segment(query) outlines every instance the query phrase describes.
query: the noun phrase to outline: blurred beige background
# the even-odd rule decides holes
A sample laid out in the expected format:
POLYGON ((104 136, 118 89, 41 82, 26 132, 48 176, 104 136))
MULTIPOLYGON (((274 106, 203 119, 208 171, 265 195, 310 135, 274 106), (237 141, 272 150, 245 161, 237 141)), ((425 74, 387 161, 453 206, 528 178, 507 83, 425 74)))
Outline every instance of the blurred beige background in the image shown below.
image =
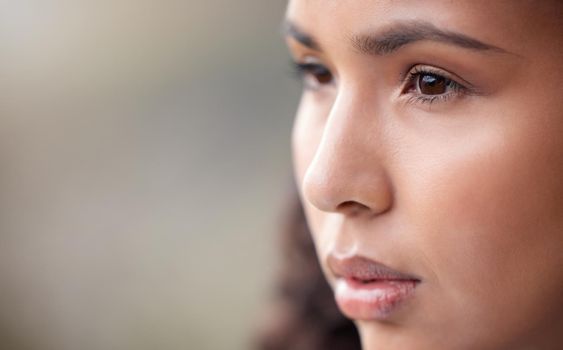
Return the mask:
POLYGON ((278 32, 285 1, 105 0, 0 0, 0 348, 9 350, 172 349, 248 349, 248 339, 267 296, 276 266, 275 240, 279 211, 290 187, 289 133, 299 88, 289 75, 288 58, 278 32))

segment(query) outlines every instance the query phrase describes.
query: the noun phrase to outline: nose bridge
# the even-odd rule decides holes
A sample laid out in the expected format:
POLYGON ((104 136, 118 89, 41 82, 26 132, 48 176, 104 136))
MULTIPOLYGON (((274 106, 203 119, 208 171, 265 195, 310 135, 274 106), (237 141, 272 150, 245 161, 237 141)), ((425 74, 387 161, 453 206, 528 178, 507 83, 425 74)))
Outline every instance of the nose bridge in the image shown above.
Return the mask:
POLYGON ((336 99, 324 126, 322 136, 313 159, 309 165, 303 181, 303 190, 306 198, 316 207, 321 210, 331 212, 356 213, 360 210, 378 213, 385 211, 391 206, 391 192, 390 183, 384 166, 382 129, 378 126, 380 122, 375 115, 370 115, 360 96, 355 96, 351 93, 341 93, 336 99))

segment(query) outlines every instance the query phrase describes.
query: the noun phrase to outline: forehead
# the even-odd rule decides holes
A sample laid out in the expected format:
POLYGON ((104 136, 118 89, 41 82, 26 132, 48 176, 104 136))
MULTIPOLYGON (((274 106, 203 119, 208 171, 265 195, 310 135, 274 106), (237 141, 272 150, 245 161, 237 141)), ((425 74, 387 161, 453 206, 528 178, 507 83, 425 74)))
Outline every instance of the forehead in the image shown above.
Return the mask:
POLYGON ((352 36, 374 32, 400 21, 421 21, 428 22, 443 30, 459 32, 502 47, 508 48, 513 52, 522 54, 536 45, 545 44, 545 37, 554 40, 554 30, 561 34, 563 7, 563 2, 546 0, 542 1, 512 0, 365 0, 291 0, 288 6, 286 18, 322 42, 329 44, 337 44, 352 36))

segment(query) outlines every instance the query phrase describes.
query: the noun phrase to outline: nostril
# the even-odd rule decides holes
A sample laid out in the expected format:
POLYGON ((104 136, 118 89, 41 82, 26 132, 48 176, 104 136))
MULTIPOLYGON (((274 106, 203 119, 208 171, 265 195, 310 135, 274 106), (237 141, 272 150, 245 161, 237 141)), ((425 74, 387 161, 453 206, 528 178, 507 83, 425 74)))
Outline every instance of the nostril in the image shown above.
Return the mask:
POLYGON ((339 204, 336 209, 338 211, 348 215, 356 215, 361 213, 362 212, 369 211, 370 209, 369 207, 361 203, 354 201, 346 201, 339 204))

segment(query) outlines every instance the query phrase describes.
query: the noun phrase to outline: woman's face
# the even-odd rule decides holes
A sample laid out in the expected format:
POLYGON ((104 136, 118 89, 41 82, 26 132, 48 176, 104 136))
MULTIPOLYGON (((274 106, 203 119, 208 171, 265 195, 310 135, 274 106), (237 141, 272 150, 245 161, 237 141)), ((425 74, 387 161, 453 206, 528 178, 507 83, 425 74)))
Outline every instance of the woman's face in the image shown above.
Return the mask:
POLYGON ((304 81, 304 89, 294 128, 293 151, 297 182, 323 270, 334 289, 340 309, 357 323, 365 349, 484 349, 555 348, 563 342, 563 6, 556 1, 499 0, 495 1, 399 0, 291 0, 288 7, 285 25, 288 45, 304 81))

